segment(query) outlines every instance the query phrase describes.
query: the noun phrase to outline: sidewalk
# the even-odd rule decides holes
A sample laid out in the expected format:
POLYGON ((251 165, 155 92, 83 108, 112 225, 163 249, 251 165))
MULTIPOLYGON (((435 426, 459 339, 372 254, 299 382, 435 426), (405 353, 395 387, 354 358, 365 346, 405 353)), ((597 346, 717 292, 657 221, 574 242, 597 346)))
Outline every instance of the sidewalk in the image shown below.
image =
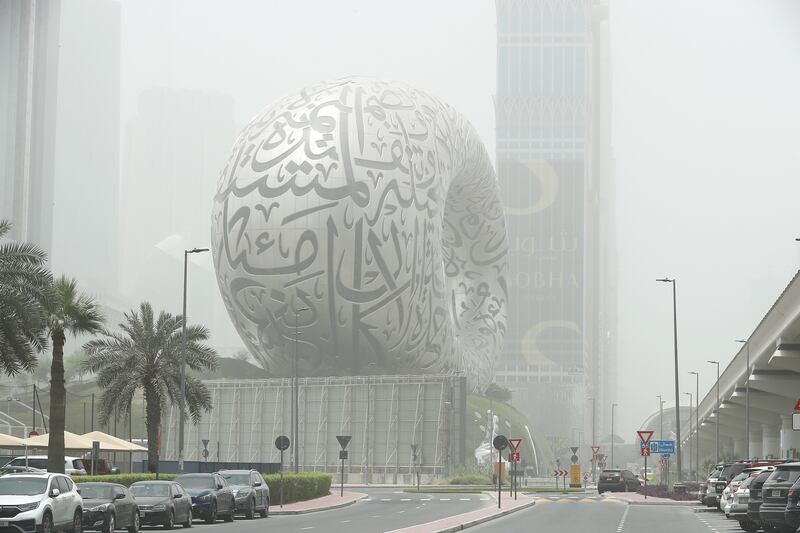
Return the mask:
POLYGON ((521 495, 518 500, 503 498, 502 503, 502 509, 498 509, 495 500, 493 506, 470 512, 452 516, 438 520, 393 531, 388 533, 449 533, 462 530, 471 527, 534 505, 534 499, 521 495))
POLYGON ((622 493, 604 493, 602 496, 607 499, 621 501, 633 505, 651 505, 684 506, 690 506, 695 507, 701 504, 695 499, 684 501, 680 501, 664 498, 649 496, 645 499, 644 495, 634 492, 624 492, 622 493))
POLYGON ((367 497, 368 495, 364 493, 354 492, 345 492, 343 498, 338 491, 325 496, 310 500, 286 504, 281 508, 277 501, 271 502, 269 513, 272 515, 292 515, 303 514, 339 508, 351 505, 358 501, 367 497))

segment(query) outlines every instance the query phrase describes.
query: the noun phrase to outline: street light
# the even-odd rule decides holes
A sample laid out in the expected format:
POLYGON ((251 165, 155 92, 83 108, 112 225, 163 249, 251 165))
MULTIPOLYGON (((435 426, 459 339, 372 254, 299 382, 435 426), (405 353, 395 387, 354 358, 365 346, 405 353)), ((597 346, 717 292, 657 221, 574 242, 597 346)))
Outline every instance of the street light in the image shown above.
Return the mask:
POLYGON ((673 314, 674 336, 674 370, 675 392, 675 421, 676 446, 678 483, 682 483, 682 468, 680 422, 680 402, 679 379, 678 351, 677 336, 677 315, 676 292, 676 279, 665 278, 656 280, 662 282, 671 283, 673 291, 673 314))
POLYGON ((180 377, 180 417, 178 441, 179 462, 178 469, 180 473, 184 473, 184 437, 185 415, 185 398, 186 376, 186 338, 187 316, 187 285, 188 255, 199 253, 208 252, 209 248, 192 248, 194 249, 184 251, 183 292, 182 336, 181 345, 182 350, 180 377))
POLYGON ((745 428, 745 458, 750 458, 749 448, 750 430, 750 407, 749 388, 750 366, 750 343, 746 340, 735 340, 735 342, 743 344, 746 346, 746 365, 747 369, 746 376, 746 405, 745 428))
POLYGON ((298 325, 298 316, 300 312, 311 310, 307 307, 295 309, 295 351, 293 365, 293 406, 292 411, 293 417, 293 433, 292 437, 293 449, 293 464, 295 473, 299 473, 299 447, 298 443, 299 431, 299 391, 298 368, 298 338, 299 334, 298 325))
MULTIPOLYGON (((715 437, 716 455, 715 460, 718 465, 719 461, 719 433, 720 417, 719 410, 720 406, 719 395, 719 373, 720 363, 717 361, 707 360, 708 363, 716 365, 716 372, 717 376, 716 383, 716 404, 715 413, 716 417, 715 424, 715 437)), ((749 440, 749 434, 748 437, 749 440)))
POLYGON ((695 452, 695 465, 696 469, 695 474, 695 481, 699 481, 699 462, 700 436, 699 429, 700 431, 699 418, 699 405, 700 401, 699 390, 699 372, 695 371, 688 372, 696 377, 696 391, 695 396, 697 400, 695 408, 695 431, 696 435, 695 452))
MULTIPOLYGON (((591 397, 586 399, 592 402, 592 442, 591 446, 596 446, 595 419, 595 411, 596 413, 595 405, 596 403, 595 398, 591 397)), ((594 484, 596 481, 596 460, 593 453, 592 464, 592 480, 594 484)))
POLYGON ((662 395, 656 395, 656 396, 659 400, 659 419, 660 423, 659 440, 663 440, 663 406, 664 402, 662 398, 662 395))
POLYGON ((615 408, 619 405, 616 403, 612 403, 611 408, 611 468, 615 468, 614 455, 614 422, 615 408))
POLYGON ((689 475, 691 478, 692 464, 692 444, 691 440, 692 430, 692 415, 691 417, 693 402, 693 394, 690 392, 685 392, 684 394, 688 395, 690 403, 689 420, 689 475))

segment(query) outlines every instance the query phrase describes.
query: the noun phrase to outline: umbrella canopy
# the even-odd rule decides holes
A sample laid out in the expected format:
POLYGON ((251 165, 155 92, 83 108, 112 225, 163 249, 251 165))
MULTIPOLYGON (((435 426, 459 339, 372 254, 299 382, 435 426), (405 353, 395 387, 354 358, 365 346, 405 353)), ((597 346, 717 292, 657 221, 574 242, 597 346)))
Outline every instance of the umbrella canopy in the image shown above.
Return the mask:
POLYGON ((100 442, 100 451, 106 451, 140 452, 148 452, 147 448, 138 445, 99 431, 95 431, 84 434, 83 437, 92 441, 96 441, 100 442))
MULTIPOLYGON (((92 440, 82 436, 66 431, 64 431, 64 450, 92 450, 92 440)), ((49 444, 49 433, 48 433, 21 440, 23 445, 33 448, 48 448, 49 444)))
POLYGON ((19 448, 24 448, 25 446, 24 440, 10 435, 0 434, 0 448, 10 449, 19 448))

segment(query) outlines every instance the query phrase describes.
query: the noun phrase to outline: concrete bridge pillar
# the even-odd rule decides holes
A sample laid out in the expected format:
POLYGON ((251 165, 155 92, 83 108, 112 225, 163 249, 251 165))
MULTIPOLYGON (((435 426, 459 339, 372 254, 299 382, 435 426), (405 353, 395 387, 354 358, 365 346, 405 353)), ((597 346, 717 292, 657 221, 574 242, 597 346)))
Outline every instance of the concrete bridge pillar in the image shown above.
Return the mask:
POLYGON ((764 457, 771 457, 776 458, 780 456, 780 436, 778 428, 764 424, 762 427, 762 453, 764 457))
POLYGON ((763 457, 763 451, 762 430, 760 427, 751 424, 750 431, 750 435, 749 450, 751 458, 759 457, 759 458, 763 457))

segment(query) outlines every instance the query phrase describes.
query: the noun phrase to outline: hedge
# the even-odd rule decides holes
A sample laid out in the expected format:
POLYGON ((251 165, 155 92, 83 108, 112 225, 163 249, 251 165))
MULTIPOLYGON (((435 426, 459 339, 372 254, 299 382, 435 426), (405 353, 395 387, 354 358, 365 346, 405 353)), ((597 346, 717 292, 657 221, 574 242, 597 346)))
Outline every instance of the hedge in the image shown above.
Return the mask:
MULTIPOLYGON (((329 495, 332 479, 331 474, 315 472, 305 472, 301 473, 284 473, 283 503, 289 503, 306 500, 329 495)), ((77 483, 100 482, 109 482, 129 486, 137 481, 156 480, 155 474, 149 473, 129 474, 90 476, 76 476, 72 478, 77 483)), ((280 474, 263 475, 270 490, 271 503, 276 506, 280 501, 280 474)), ((159 474, 159 480, 172 480, 177 476, 174 474, 159 474)))

